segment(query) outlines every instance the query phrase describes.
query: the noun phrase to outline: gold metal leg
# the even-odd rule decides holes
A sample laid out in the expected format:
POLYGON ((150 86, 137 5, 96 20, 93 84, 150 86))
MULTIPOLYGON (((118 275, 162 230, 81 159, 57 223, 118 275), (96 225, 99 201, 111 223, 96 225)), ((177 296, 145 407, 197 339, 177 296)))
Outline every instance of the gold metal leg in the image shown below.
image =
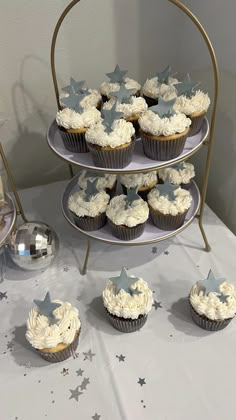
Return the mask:
POLYGON ((211 251, 211 247, 210 246, 205 232, 203 227, 202 220, 199 216, 199 222, 198 220, 200 230, 203 237, 203 239, 205 243, 205 248, 206 252, 210 252, 211 251))
POLYGON ((81 271, 81 274, 84 275, 87 273, 87 269, 88 261, 89 258, 91 245, 90 246, 90 241, 88 238, 87 243, 87 248, 84 262, 83 267, 81 271))

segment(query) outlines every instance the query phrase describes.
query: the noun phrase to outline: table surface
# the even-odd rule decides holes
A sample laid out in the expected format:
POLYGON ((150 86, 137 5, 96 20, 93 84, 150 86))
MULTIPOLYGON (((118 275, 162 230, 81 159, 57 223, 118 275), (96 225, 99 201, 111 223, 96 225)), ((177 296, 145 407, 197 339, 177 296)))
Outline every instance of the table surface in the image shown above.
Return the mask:
POLYGON ((33 273, 18 270, 9 264, 4 282, 0 284, 0 389, 1 397, 0 420, 7 420, 94 420, 235 420, 235 387, 236 367, 235 363, 236 327, 234 320, 224 331, 213 333, 202 330, 192 322, 189 312, 187 297, 192 284, 206 276, 210 268, 218 275, 236 283, 235 272, 236 238, 213 213, 210 209, 206 208, 204 219, 205 229, 212 247, 212 253, 206 253, 203 249, 203 241, 196 221, 177 237, 157 244, 130 248, 113 246, 93 241, 87 276, 81 276, 79 270, 84 258, 86 240, 81 234, 68 225, 61 214, 60 199, 66 183, 61 182, 20 192, 28 219, 44 221, 56 229, 60 240, 60 250, 55 262, 45 272, 33 273), (68 360, 59 364, 48 364, 33 351, 25 339, 25 323, 34 298, 42 299, 49 289, 52 297, 71 302, 79 308, 82 324, 82 330, 78 351, 78 358, 68 360), (123 266, 127 267, 130 273, 145 279, 152 290, 155 301, 162 304, 153 307, 146 324, 138 333, 121 334, 109 324, 102 305, 101 294, 109 277, 117 274, 123 266), (77 400, 71 397, 77 388, 81 393, 77 400))

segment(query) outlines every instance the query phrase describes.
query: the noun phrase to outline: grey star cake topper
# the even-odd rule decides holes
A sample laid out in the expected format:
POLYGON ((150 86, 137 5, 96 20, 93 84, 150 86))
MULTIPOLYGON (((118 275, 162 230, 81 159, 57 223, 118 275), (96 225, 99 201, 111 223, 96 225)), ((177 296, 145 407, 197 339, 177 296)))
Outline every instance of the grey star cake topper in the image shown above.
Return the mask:
POLYGON ((218 296, 219 300, 223 303, 228 303, 228 300, 227 300, 230 296, 229 295, 225 295, 222 293, 219 295, 218 296))
POLYGON ((127 188, 127 195, 125 199, 126 203, 126 204, 125 208, 127 209, 131 206, 133 202, 141 199, 141 197, 137 194, 138 188, 138 186, 137 186, 133 188, 127 188))
POLYGON ((160 196, 162 196, 167 197, 170 201, 174 201, 176 197, 174 193, 175 190, 179 188, 179 186, 177 185, 171 184, 168 180, 163 183, 165 184, 156 184, 155 188, 159 190, 160 196))
POLYGON ((180 162, 176 164, 173 166, 173 169, 179 170, 183 170, 185 167, 184 166, 184 162, 180 162))
POLYGON ((51 322, 55 322, 56 320, 56 318, 53 312, 55 310, 61 306, 61 304, 52 302, 50 297, 50 293, 48 291, 43 301, 35 299, 34 302, 37 306, 39 309, 39 313, 42 315, 46 316, 51 322))
POLYGON ((169 78, 174 76, 175 75, 177 74, 173 72, 172 73, 171 66, 169 65, 161 72, 157 72, 158 81, 161 83, 163 83, 168 84, 169 82, 169 78))
POLYGON ((63 91, 69 94, 74 91, 76 95, 77 94, 84 93, 84 90, 86 90, 86 87, 84 87, 85 83, 85 80, 77 81, 71 77, 70 80, 70 85, 66 86, 62 88, 63 91))
POLYGON ((116 109, 117 103, 114 103, 114 104, 110 110, 108 110, 102 109, 103 125, 104 125, 107 132, 110 133, 112 130, 113 122, 117 119, 118 119, 122 118, 123 114, 122 112, 117 112, 116 109))
POLYGON ((212 270, 210 270, 206 279, 202 280, 198 282, 201 287, 202 287, 204 291, 204 295, 208 295, 209 293, 214 292, 218 294, 221 294, 221 290, 220 292, 219 286, 227 280, 224 278, 216 278, 214 275, 212 270))
POLYGON ((128 89, 126 88, 124 83, 122 83, 119 90, 111 93, 111 96, 115 97, 119 103, 125 103, 130 100, 130 96, 131 96, 137 91, 134 89, 128 89))
POLYGON ((68 97, 62 99, 61 102, 63 105, 79 113, 83 111, 81 104, 82 100, 88 95, 86 93, 80 94, 76 94, 73 88, 68 97))
POLYGON ((129 71, 125 70, 121 70, 118 64, 117 64, 113 72, 107 73, 106 72, 106 76, 110 79, 110 83, 122 83, 124 81, 124 77, 127 73, 129 71))
POLYGON ((195 93, 195 90, 198 85, 199 87, 200 82, 195 82, 191 80, 189 73, 186 76, 186 77, 182 82, 175 84, 175 87, 179 96, 183 95, 187 97, 187 98, 191 98, 195 93))
POLYGON ((85 199, 86 201, 90 201, 92 196, 96 195, 99 191, 98 192, 97 185, 98 180, 96 177, 93 181, 87 180, 87 187, 85 191, 85 199))
POLYGON ((153 106, 148 109, 151 110, 151 111, 158 114, 160 118, 164 118, 165 117, 169 118, 174 115, 175 115, 175 111, 174 111, 173 107, 176 101, 176 98, 172 99, 173 100, 165 101, 161 96, 158 101, 158 105, 153 106))
POLYGON ((125 292, 130 294, 131 296, 136 294, 140 294, 141 292, 136 289, 132 289, 131 286, 136 282, 140 279, 139 278, 133 277, 128 276, 126 269, 123 267, 119 276, 110 278, 110 279, 112 282, 116 287, 116 294, 117 294, 121 291, 119 290, 124 290, 125 292))
POLYGON ((104 173, 90 170, 87 170, 85 175, 87 179, 88 178, 104 178, 105 176, 105 174, 104 173))

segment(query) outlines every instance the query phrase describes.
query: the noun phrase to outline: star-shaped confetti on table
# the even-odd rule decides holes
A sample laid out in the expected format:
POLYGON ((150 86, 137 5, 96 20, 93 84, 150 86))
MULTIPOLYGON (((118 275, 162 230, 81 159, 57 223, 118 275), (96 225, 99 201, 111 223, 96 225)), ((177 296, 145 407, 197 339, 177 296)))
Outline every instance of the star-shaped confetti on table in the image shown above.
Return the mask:
POLYGON ((192 81, 191 80, 189 73, 186 76, 186 77, 182 82, 175 84, 175 87, 179 96, 183 95, 187 97, 187 98, 191 98, 195 93, 195 91, 196 87, 201 83, 192 81))
POLYGON ((78 400, 79 396, 83 394, 84 393, 79 391, 79 387, 78 385, 75 389, 75 390, 70 389, 71 395, 69 398, 69 400, 71 399, 75 399, 78 403, 78 400))
POLYGON ((128 89, 124 86, 126 85, 122 83, 119 90, 111 93, 110 95, 116 98, 119 103, 123 103, 124 99, 125 100, 134 94, 137 91, 134 89, 128 89))
POLYGON ((160 118, 169 118, 174 115, 175 115, 175 111, 174 111, 173 107, 176 101, 176 98, 172 99, 173 100, 166 101, 161 97, 159 97, 158 101, 158 105, 153 106, 148 109, 159 115, 160 118))
POLYGON ((98 194, 99 190, 98 192, 97 185, 98 180, 97 178, 92 181, 91 182, 88 178, 87 182, 87 186, 85 192, 85 199, 88 203, 94 195, 98 194))
POLYGON ((96 412, 93 417, 92 415, 92 419, 95 420, 99 420, 101 417, 101 415, 98 415, 96 412))
POLYGON ((229 295, 225 295, 221 293, 222 294, 218 295, 219 300, 223 303, 228 303, 228 297, 231 297, 229 295))
POLYGON ((87 389, 88 384, 90 384, 90 379, 88 378, 84 378, 81 385, 80 384, 80 388, 82 391, 87 389))
POLYGON ((92 360, 95 355, 95 353, 92 353, 91 349, 90 348, 88 352, 83 352, 84 357, 84 361, 87 360, 91 361, 92 363, 92 360))
POLYGON ((128 276, 126 269, 123 267, 119 276, 110 278, 110 279, 112 282, 116 287, 116 294, 117 294, 121 291, 119 290, 123 290, 131 295, 133 295, 136 289, 131 289, 131 287, 134 283, 138 281, 139 279, 135 277, 132 277, 128 276))
POLYGON ((12 351, 14 347, 14 343, 12 341, 8 341, 7 345, 7 349, 11 351, 12 351))
POLYGON ((170 181, 165 181, 164 184, 156 184, 155 188, 159 191, 161 197, 162 196, 167 197, 170 201, 174 201, 176 197, 175 196, 174 191, 180 187, 175 185, 174 185, 169 182, 170 181))
POLYGON ((50 294, 48 291, 43 301, 34 299, 34 302, 37 306, 39 308, 39 312, 40 314, 45 316, 48 317, 51 322, 55 322, 56 319, 54 313, 53 315, 53 311, 60 307, 62 305, 58 303, 54 303, 51 301, 50 294))
POLYGON ((152 253, 155 254, 157 253, 157 247, 152 247, 152 253))
POLYGON ((169 255, 170 254, 169 251, 164 251, 164 255, 169 255))
POLYGON ((141 387, 146 384, 145 379, 146 378, 139 378, 138 385, 139 383, 141 387))
POLYGON ((69 268, 65 267, 64 269, 63 267, 63 272, 68 272, 69 270, 69 268))
POLYGON ((63 91, 69 94, 74 91, 75 94, 79 94, 84 92, 84 90, 85 80, 79 81, 77 81, 71 77, 70 80, 70 85, 67 86, 62 88, 62 92, 63 91))
POLYGON ((126 209, 127 209, 133 205, 131 204, 135 201, 140 200, 141 197, 137 194, 138 189, 138 185, 137 187, 131 188, 127 188, 127 195, 125 199, 126 201, 126 209))
POLYGON ((158 308, 162 308, 161 302, 157 302, 155 299, 153 305, 152 305, 155 309, 156 311, 158 308))
POLYGON ((64 375, 62 376, 65 376, 69 374, 69 369, 67 368, 63 368, 62 372, 60 373, 64 375))
POLYGON ((169 82, 169 78, 174 76, 177 73, 172 72, 171 67, 169 64, 162 72, 157 72, 158 82, 168 84, 169 82))
POLYGON ((207 279, 202 280, 197 283, 204 289, 204 294, 207 295, 212 292, 218 293, 221 294, 221 292, 219 288, 220 285, 226 281, 225 278, 216 278, 213 273, 211 269, 208 274, 208 275, 207 279))
POLYGON ((117 103, 115 102, 110 110, 107 110, 103 108, 101 111, 103 119, 103 124, 105 127, 107 133, 109 133, 112 131, 112 127, 115 120, 122 118, 123 114, 124 113, 116 111, 116 109, 117 103))
POLYGON ((78 376, 82 376, 84 372, 84 370, 80 369, 76 371, 77 375, 78 376))
POLYGON ((75 94, 74 90, 72 88, 72 92, 71 92, 68 97, 61 99, 61 103, 66 107, 75 111, 79 113, 83 111, 81 104, 82 100, 88 95, 86 93, 80 94, 75 94))
POLYGON ((121 354, 118 356, 117 354, 116 357, 117 358, 119 359, 119 362, 124 362, 125 360, 125 356, 121 354))
POLYGON ((110 79, 110 83, 122 83, 124 81, 124 77, 127 73, 129 71, 125 70, 121 70, 118 64, 117 64, 113 72, 107 73, 106 72, 106 76, 110 79))
POLYGON ((7 296, 7 292, 0 292, 0 300, 3 300, 4 298, 7 299, 8 297, 7 296))

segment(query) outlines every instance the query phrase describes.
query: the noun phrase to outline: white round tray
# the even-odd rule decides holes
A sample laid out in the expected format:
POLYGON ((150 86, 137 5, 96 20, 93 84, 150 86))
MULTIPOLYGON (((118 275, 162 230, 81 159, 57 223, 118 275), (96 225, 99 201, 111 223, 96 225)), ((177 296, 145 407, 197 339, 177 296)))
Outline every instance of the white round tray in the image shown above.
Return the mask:
POLYGON ((12 211, 12 213, 8 215, 5 219, 6 222, 4 226, 0 231, 0 247, 4 245, 8 238, 8 237, 12 231, 13 228, 16 220, 16 216, 17 212, 16 211, 16 207, 14 201, 8 193, 5 198, 8 204, 7 206, 0 210, 0 215, 5 213, 9 211, 12 211))
POLYGON ((96 231, 87 232, 77 227, 74 222, 73 215, 68 208, 68 199, 71 194, 81 189, 78 185, 78 174, 69 182, 63 194, 62 199, 62 208, 63 214, 67 221, 76 229, 85 235, 91 238, 108 243, 116 245, 124 245, 128 246, 137 245, 143 245, 158 242, 166 239, 175 235, 179 233, 183 230, 190 225, 193 220, 199 209, 200 203, 200 194, 197 185, 193 181, 189 191, 192 195, 193 199, 192 204, 188 212, 183 226, 176 230, 172 231, 167 231, 161 230, 154 226, 149 219, 146 225, 144 232, 140 237, 134 240, 130 241, 123 241, 116 238, 112 235, 108 224, 103 227, 103 228, 96 231))
POLYGON ((120 169, 114 169, 95 167, 92 160, 90 153, 73 153, 66 150, 64 146, 55 119, 49 129, 47 135, 47 140, 50 147, 58 156, 72 164, 76 164, 83 168, 95 170, 110 173, 116 173, 143 172, 163 168, 188 158, 199 150, 203 143, 207 139, 209 132, 209 124, 207 119, 205 117, 201 130, 197 135, 187 138, 183 152, 176 158, 168 161, 156 161, 150 159, 143 154, 141 139, 136 140, 133 158, 132 162, 127 167, 120 169))

